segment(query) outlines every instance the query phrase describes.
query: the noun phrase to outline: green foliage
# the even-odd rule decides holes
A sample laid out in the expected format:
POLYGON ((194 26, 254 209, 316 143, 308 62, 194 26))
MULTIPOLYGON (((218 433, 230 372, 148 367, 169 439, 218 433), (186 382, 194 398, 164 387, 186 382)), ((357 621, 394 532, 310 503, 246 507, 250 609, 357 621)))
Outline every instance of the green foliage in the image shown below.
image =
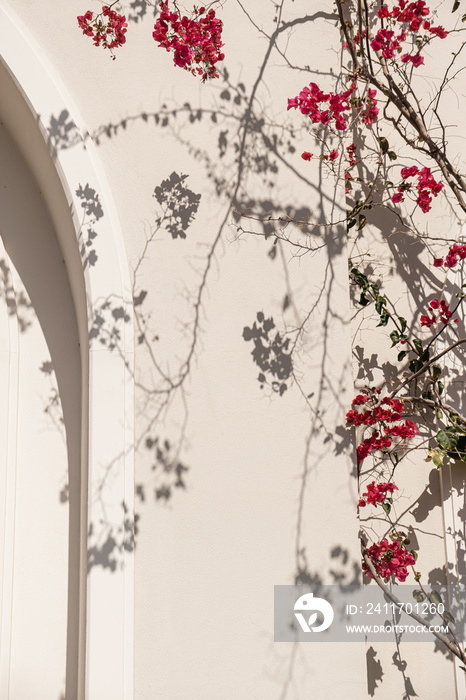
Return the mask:
POLYGON ((444 454, 454 460, 466 462, 466 430, 456 425, 454 426, 449 426, 439 432, 436 437, 438 446, 443 450, 444 454))

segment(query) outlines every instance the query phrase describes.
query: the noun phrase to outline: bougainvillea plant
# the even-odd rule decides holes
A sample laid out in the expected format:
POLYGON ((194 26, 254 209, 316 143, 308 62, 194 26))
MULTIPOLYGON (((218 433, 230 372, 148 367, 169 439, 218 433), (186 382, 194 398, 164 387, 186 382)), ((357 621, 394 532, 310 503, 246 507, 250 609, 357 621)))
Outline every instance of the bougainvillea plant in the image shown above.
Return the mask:
POLYGON ((83 34, 91 37, 95 46, 110 49, 112 59, 116 59, 113 50, 126 42, 126 33, 128 25, 126 21, 126 17, 111 9, 112 6, 103 5, 102 12, 96 14, 88 10, 84 15, 77 18, 79 27, 83 30, 83 34))
MULTIPOLYGON (((158 46, 172 52, 175 65, 189 71, 194 75, 199 75, 204 83, 209 78, 219 78, 216 64, 224 59, 224 55, 221 51, 223 44, 221 40, 223 22, 215 16, 215 10, 194 6, 190 17, 182 15, 175 0, 171 9, 168 0, 164 0, 159 4, 160 13, 156 21, 152 35, 158 46)), ((97 14, 89 11, 77 18, 79 26, 85 35, 92 37, 95 45, 110 49, 113 60, 115 58, 113 50, 126 42, 127 21, 126 17, 111 9, 119 0, 108 6, 104 5, 101 12, 97 14)))
MULTIPOLYGON (((370 0, 335 0, 345 64, 338 85, 309 83, 295 97, 288 97, 288 110, 299 110, 316 136, 317 147, 300 155, 306 163, 316 158, 334 175, 347 194, 346 224, 349 236, 362 236, 374 208, 386 207, 412 233, 411 219, 430 216, 436 198, 445 197, 449 207, 466 215, 466 180, 449 151, 445 125, 438 111, 439 96, 423 108, 415 90, 415 77, 430 62, 429 49, 461 31, 466 15, 458 16, 459 0, 453 0, 451 29, 437 23, 437 13, 423 0, 397 0, 384 4, 370 0), (391 147, 380 125, 389 125, 396 145, 391 147)), ((358 509, 378 514, 361 532, 362 569, 396 604, 401 603, 385 583, 403 582, 412 577, 420 586, 416 599, 439 600, 423 586, 418 562, 419 553, 412 548, 396 510, 401 491, 395 480, 400 462, 415 449, 427 449, 426 459, 439 468, 450 461, 466 462, 466 420, 449 396, 444 360, 466 342, 459 329, 463 326, 458 315, 466 294, 455 276, 466 259, 466 243, 457 240, 445 250, 429 253, 431 279, 436 271, 450 276, 439 298, 424 297, 411 323, 381 289, 381 284, 362 263, 349 265, 350 284, 356 292, 358 308, 372 307, 377 326, 385 333, 398 363, 397 379, 388 386, 361 386, 346 415, 346 426, 356 433, 356 454, 360 478, 364 467, 358 509), (376 538, 375 519, 380 526, 380 513, 383 517, 382 532, 376 538)), ((221 36, 222 26, 213 9, 194 7, 190 16, 182 15, 174 1, 163 0, 152 36, 159 46, 172 53, 175 65, 205 79, 218 77, 217 65, 223 58, 221 36)), ((245 328, 245 341, 254 340, 256 357, 260 357, 260 381, 263 386, 266 372, 275 373, 275 391, 282 396, 291 375, 291 352, 279 333, 271 341, 266 324, 275 325, 261 313, 257 321, 265 328, 245 328)), ((126 42, 126 18, 112 9, 114 3, 97 15, 89 11, 77 18, 80 27, 97 45, 112 50, 126 42)), ((466 655, 455 635, 452 614, 446 610, 440 615, 450 634, 433 634, 466 665, 466 655)), ((453 47, 451 63, 453 67, 465 43, 453 47)), ((418 244, 428 239, 418 233, 419 226, 413 233, 418 244)), ((439 89, 440 96, 451 78, 444 77, 439 89)))
MULTIPOLYGON (((309 120, 321 152, 316 156, 305 150, 301 156, 306 162, 317 156, 338 181, 343 176, 348 208, 346 222, 349 236, 360 240, 374 208, 386 207, 412 232, 413 227, 405 223, 407 216, 415 220, 414 237, 422 242, 422 217, 428 217, 439 194, 448 193, 448 206, 466 214, 466 181, 449 153, 446 129, 438 110, 439 98, 423 109, 415 90, 415 75, 429 60, 428 47, 461 30, 461 18, 455 16, 460 2, 454 2, 452 31, 435 21, 437 15, 424 0, 399 0, 385 4, 358 0, 352 4, 336 0, 346 69, 340 74, 339 91, 312 82, 295 97, 288 98, 288 109, 297 109, 309 120), (389 125, 398 153, 390 145, 381 127, 389 125), (408 160, 399 168, 395 161, 407 155, 408 160), (404 148, 405 144, 415 151, 414 157, 404 148)), ((447 460, 466 462, 466 420, 449 398, 444 360, 466 342, 459 332, 462 324, 458 315, 465 296, 454 275, 466 258, 466 245, 457 241, 439 256, 429 254, 431 270, 441 268, 451 275, 441 297, 426 297, 410 324, 381 289, 381 282, 365 271, 363 263, 349 265, 350 282, 356 291, 357 305, 362 308, 372 306, 374 318, 396 353, 399 379, 391 379, 389 386, 362 386, 346 415, 346 425, 355 431, 357 460, 362 485, 370 481, 361 494, 358 507, 364 510, 364 526, 361 530, 362 568, 394 601, 398 600, 385 583, 413 579, 421 586, 415 595, 434 601, 436 594, 428 591, 421 582, 421 570, 417 568, 418 554, 402 529, 401 517, 395 511, 400 492, 395 479, 400 462, 415 449, 427 449, 426 460, 441 468, 447 460), (367 506, 376 507, 379 512, 373 519, 367 506), (373 539, 376 531, 383 537, 373 539)), ((455 635, 453 617, 448 610, 441 617, 450 634, 437 636, 464 664, 466 656, 455 635)), ((452 53, 454 63, 464 45, 460 44, 452 53)), ((359 377, 365 373, 361 365, 359 377)))
POLYGON ((168 2, 162 2, 160 6, 161 12, 154 27, 153 37, 160 47, 173 52, 175 65, 179 66, 195 75, 201 76, 204 83, 208 78, 215 78, 219 75, 216 68, 216 63, 223 60, 224 54, 220 52, 223 45, 221 41, 222 21, 216 18, 214 9, 206 11, 205 7, 193 8, 193 17, 181 16, 178 11, 169 11, 168 2))

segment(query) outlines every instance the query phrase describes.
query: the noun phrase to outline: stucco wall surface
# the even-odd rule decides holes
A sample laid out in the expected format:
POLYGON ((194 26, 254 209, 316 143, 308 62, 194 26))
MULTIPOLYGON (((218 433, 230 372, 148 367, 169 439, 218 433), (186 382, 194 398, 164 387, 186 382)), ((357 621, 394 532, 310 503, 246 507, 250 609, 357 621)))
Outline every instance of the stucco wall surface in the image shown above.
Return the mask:
MULTIPOLYGON (((380 644, 368 672, 366 644, 280 644, 273 641, 273 585, 297 583, 355 583, 361 578, 356 508, 358 496, 353 445, 342 425, 353 394, 352 346, 369 357, 372 334, 361 315, 351 319, 347 256, 366 254, 357 244, 347 250, 344 187, 336 187, 319 161, 303 162, 299 153, 315 146, 300 115, 286 112, 287 99, 316 77, 331 90, 340 71, 340 42, 332 7, 325 3, 228 0, 218 12, 224 23, 225 59, 220 78, 205 83, 174 66, 170 55, 156 46, 151 36, 155 10, 142 1, 120 6, 128 15, 127 44, 115 52, 115 61, 80 32, 75 18, 100 3, 3 1, 2 5, 55 84, 64 106, 43 101, 39 120, 48 133, 49 147, 67 173, 72 173, 76 155, 86 149, 102 176, 99 182, 87 181, 84 168, 68 181, 80 219, 78 244, 87 285, 90 345, 94 354, 89 375, 90 387, 106 376, 90 405, 92 471, 89 492, 93 501, 88 550, 91 586, 87 614, 98 621, 88 639, 88 672, 93 681, 79 692, 67 684, 66 699, 208 700, 334 698, 391 698, 406 693, 405 657, 416 696, 429 700, 448 689, 449 698, 455 695, 453 668, 427 645, 413 645, 402 653, 380 644), (131 529, 136 526, 133 620, 120 614, 112 620, 112 605, 132 589, 128 579, 117 578, 132 555, 131 529), (135 504, 114 495, 123 492, 121 465, 135 452, 135 504), (115 397, 134 413, 134 432, 130 432, 115 397), (110 283, 109 266, 120 267, 123 291, 110 283), (118 227, 123 245, 109 253, 106 244, 118 227), (113 659, 108 628, 123 638, 113 659), (134 678, 122 671, 123 659, 134 655, 134 678)), ((444 561, 442 512, 437 509, 423 525, 430 566, 444 561)), ((382 247, 385 225, 374 225, 372 256, 395 289, 401 273, 382 247)), ((430 476, 405 474, 407 488, 425 489, 430 476)), ((53 680, 57 700, 63 688, 63 661, 53 680)), ((26 700, 13 687, 7 700, 26 700)), ((66 257, 69 277, 74 275, 70 252, 66 257)), ((66 504, 56 517, 67 521, 66 504)), ((53 221, 62 251, 66 245, 53 221)), ((63 610, 55 634, 66 622, 63 610)), ((44 558, 43 570, 57 565, 44 558)), ((18 528, 25 537, 27 522, 18 528)))

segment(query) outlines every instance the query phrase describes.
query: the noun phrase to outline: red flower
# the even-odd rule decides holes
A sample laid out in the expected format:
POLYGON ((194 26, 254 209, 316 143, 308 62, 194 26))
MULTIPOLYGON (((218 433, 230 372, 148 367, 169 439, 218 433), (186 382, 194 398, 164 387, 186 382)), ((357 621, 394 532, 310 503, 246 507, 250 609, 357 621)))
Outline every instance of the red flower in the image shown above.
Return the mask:
POLYGON ((220 51, 223 45, 221 38, 223 23, 215 15, 215 11, 210 9, 204 17, 205 7, 193 10, 193 17, 181 16, 176 12, 169 12, 167 0, 160 3, 161 12, 154 26, 153 37, 160 47, 164 48, 168 51, 173 50, 174 54, 174 63, 195 75, 201 75, 203 83, 208 78, 218 77, 216 63, 223 60, 224 54, 220 51))
POLYGON ((430 317, 426 315, 421 315, 420 320, 422 326, 430 327, 431 325, 435 324, 435 317, 430 317))
POLYGON ((347 425, 356 427, 360 425, 373 426, 379 423, 379 430, 373 430, 372 435, 364 440, 356 449, 358 463, 360 463, 373 451, 384 451, 392 445, 392 436, 406 439, 414 437, 418 432, 416 424, 410 420, 400 423, 405 408, 403 402, 389 397, 378 399, 381 390, 377 388, 365 388, 362 393, 357 395, 352 402, 352 409, 346 413, 347 425), (365 410, 357 410, 357 406, 365 406, 365 410), (399 425, 386 426, 391 423, 399 423, 399 425))
POLYGON ((367 486, 367 491, 363 495, 362 499, 359 502, 359 506, 369 504, 377 505, 379 503, 381 504, 385 502, 387 497, 387 493, 392 493, 399 488, 393 483, 382 483, 377 485, 373 482, 367 486))
POLYGON ((356 144, 353 143, 345 149, 348 155, 350 168, 356 164, 356 144))
POLYGON ((410 166, 412 167, 403 167, 401 170, 401 177, 404 179, 415 176, 419 173, 419 169, 415 166, 410 166))
POLYGON ((448 304, 443 300, 433 299, 429 305, 432 310, 440 309, 437 318, 434 313, 431 317, 426 315, 422 315, 420 319, 421 325, 429 327, 440 321, 444 323, 448 323, 453 313, 449 308, 448 304))
POLYGON ((429 30, 431 34, 437 35, 441 39, 445 38, 448 34, 448 32, 441 26, 437 26, 439 27, 431 27, 429 30))
POLYGON ((377 105, 377 101, 375 97, 377 93, 376 90, 369 88, 368 92, 368 96, 366 102, 366 108, 362 111, 361 115, 364 123, 370 127, 377 120, 377 116, 379 112, 377 105))
MULTIPOLYGON (((399 581, 404 582, 408 576, 407 565, 414 565, 415 561, 414 556, 409 552, 396 540, 390 544, 385 537, 379 542, 368 548, 367 553, 373 564, 376 572, 379 576, 387 581, 393 574, 399 581)), ((372 575, 368 569, 366 562, 363 559, 362 566, 363 570, 372 578, 372 575)))
POLYGON ((431 209, 432 195, 436 197, 444 187, 443 183, 435 181, 429 168, 424 168, 420 171, 415 165, 409 168, 405 167, 401 169, 401 176, 404 182, 398 188, 398 192, 392 195, 392 200, 396 203, 403 200, 400 194, 409 189, 412 185, 406 182, 406 179, 417 175, 418 179, 417 189, 418 193, 416 201, 423 212, 427 213, 431 209))
POLYGON ((421 56, 419 52, 415 55, 403 54, 401 57, 402 62, 405 63, 410 62, 412 63, 414 67, 419 67, 419 66, 424 64, 424 58, 422 57, 421 56))
POLYGON ((122 45, 126 42, 126 38, 125 34, 127 29, 126 17, 110 9, 108 6, 104 5, 101 13, 94 16, 93 12, 87 11, 84 16, 77 17, 79 27, 83 30, 83 34, 92 37, 95 46, 102 46, 110 49, 113 59, 113 49, 122 45))
POLYGON ((323 93, 315 83, 310 83, 309 87, 305 86, 296 98, 288 98, 288 109, 294 109, 299 108, 302 114, 309 117, 312 123, 330 124, 334 120, 336 130, 344 130, 347 126, 345 112, 350 109, 349 98, 356 88, 356 84, 352 82, 349 89, 341 93, 323 93), (321 110, 321 105, 329 103, 329 109, 321 110))

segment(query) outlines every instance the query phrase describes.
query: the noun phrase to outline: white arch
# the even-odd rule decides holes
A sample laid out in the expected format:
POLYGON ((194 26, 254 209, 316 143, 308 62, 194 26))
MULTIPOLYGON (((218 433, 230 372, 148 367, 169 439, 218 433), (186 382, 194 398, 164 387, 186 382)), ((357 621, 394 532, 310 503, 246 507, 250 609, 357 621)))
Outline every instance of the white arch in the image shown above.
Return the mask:
MULTIPOLYGON (((112 198, 93 146, 70 99, 26 30, 5 6, 0 6, 0 51, 2 63, 0 116, 22 152, 39 185, 52 218, 68 272, 79 328, 83 374, 82 443, 81 535, 78 681, 76 689, 67 688, 67 700, 130 700, 133 696, 133 600, 134 596, 132 536, 134 479, 133 431, 133 327, 131 285, 123 239, 112 198), (98 262, 93 266, 80 258, 83 200, 78 188, 87 185, 97 193, 104 215, 98 219, 98 236, 94 244, 98 262), (55 149, 47 129, 51 118, 66 114, 74 124, 73 135, 79 144, 67 150, 55 149), (99 559, 99 528, 103 528, 100 535, 110 537, 118 531, 124 540, 113 571, 99 559), (110 319, 120 334, 116 343, 110 341, 104 325, 110 319), (87 571, 87 562, 91 555, 94 565, 87 571), (93 525, 92 534, 88 537, 88 525, 93 525), (100 320, 92 326, 97 314, 100 320)), ((8 588, 3 587, 3 606, 8 606, 8 588)))

